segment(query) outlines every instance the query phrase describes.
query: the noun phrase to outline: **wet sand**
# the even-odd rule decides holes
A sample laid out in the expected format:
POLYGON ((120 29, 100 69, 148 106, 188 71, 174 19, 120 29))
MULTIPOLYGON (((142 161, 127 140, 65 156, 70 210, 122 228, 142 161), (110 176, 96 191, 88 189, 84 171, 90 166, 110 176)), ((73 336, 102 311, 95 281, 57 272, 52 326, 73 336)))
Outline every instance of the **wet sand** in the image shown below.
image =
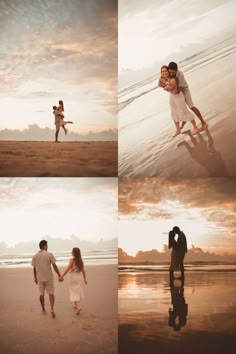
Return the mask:
MULTIPOLYGON (((107 354, 117 354, 117 267, 116 265, 86 266, 88 285, 84 286, 85 298, 82 303, 82 311, 78 317, 74 312, 73 305, 69 300, 69 294, 68 287, 69 275, 66 276, 63 283, 59 283, 54 275, 55 285, 55 306, 56 318, 51 318, 48 298, 47 294, 45 299, 47 314, 43 316, 39 302, 38 288, 33 281, 33 273, 31 268, 24 268, 0 269, 1 288, 0 299, 1 311, 0 334, 0 344, 1 352, 7 354, 29 354, 33 353, 38 354, 44 353, 45 354, 53 353, 62 354, 66 353, 75 354, 79 353, 86 354, 102 353, 107 354)), ((65 267, 59 267, 61 271, 65 267)))
MULTIPOLYGON (((235 44, 235 37, 182 63, 180 68, 183 72, 189 85, 194 104, 201 112, 208 125, 209 129, 196 135, 191 135, 192 126, 188 122, 183 129, 183 133, 174 138, 175 127, 171 116, 169 104, 169 94, 157 86, 158 71, 154 76, 143 82, 143 88, 140 83, 130 88, 119 99, 120 110, 119 115, 119 177, 150 177, 154 176, 173 177, 217 177, 236 176, 236 153, 234 147, 234 143, 236 131, 236 104, 234 84, 236 76, 234 65, 236 57, 234 48, 235 44)), ((200 120, 196 117, 196 124, 201 127, 200 120)))
POLYGON ((186 276, 185 283, 182 289, 180 280, 176 280, 173 287, 169 286, 168 273, 124 274, 119 274, 119 353, 125 354, 132 352, 138 353, 187 354, 211 353, 218 354, 225 352, 230 354, 235 352, 236 342, 236 295, 235 272, 208 272, 200 273, 188 272, 186 276))
POLYGON ((52 142, 30 141, 0 141, 0 176, 3 177, 117 177, 117 142, 113 141, 94 141, 72 142, 64 142, 58 143, 52 142))

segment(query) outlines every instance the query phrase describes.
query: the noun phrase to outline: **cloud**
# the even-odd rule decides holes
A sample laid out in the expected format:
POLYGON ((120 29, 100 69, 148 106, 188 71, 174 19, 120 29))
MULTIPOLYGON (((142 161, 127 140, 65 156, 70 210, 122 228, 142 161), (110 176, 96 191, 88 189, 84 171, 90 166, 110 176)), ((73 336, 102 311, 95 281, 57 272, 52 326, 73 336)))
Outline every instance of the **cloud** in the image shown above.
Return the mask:
MULTIPOLYGON (((48 128, 40 128, 37 124, 28 125, 27 129, 19 130, 20 129, 12 130, 8 129, 0 130, 0 140, 14 140, 19 141, 24 140, 45 141, 49 141, 54 140, 55 130, 48 128)), ((117 141, 118 138, 117 129, 107 129, 109 130, 104 130, 100 132, 92 132, 92 131, 87 134, 82 135, 82 134, 71 132, 67 136, 63 136, 63 140, 68 141, 84 141, 88 140, 95 141, 117 141)))

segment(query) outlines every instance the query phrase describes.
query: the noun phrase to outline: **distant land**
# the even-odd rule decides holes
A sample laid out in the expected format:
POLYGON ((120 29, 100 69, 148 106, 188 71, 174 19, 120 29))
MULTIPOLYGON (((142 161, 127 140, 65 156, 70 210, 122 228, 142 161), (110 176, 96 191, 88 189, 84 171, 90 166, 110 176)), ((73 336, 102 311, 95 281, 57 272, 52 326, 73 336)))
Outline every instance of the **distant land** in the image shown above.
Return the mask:
MULTIPOLYGON (((135 256, 130 256, 121 248, 118 249, 118 259, 119 265, 139 264, 148 265, 148 264, 153 265, 157 264, 170 263, 170 257, 171 251, 169 250, 167 245, 164 245, 162 253, 153 249, 149 251, 138 251, 135 256)), ((188 251, 185 257, 185 263, 198 262, 217 262, 236 263, 236 255, 226 253, 221 255, 211 252, 205 251, 198 247, 192 246, 188 251)))
MULTIPOLYGON (((28 125, 28 127, 22 130, 17 129, 13 130, 8 129, 0 130, 0 140, 5 140, 24 141, 28 140, 33 141, 50 141, 54 140, 55 134, 55 129, 46 128, 41 128, 36 124, 31 124, 33 125, 28 125)), ((65 141, 118 141, 118 134, 117 129, 109 129, 99 132, 95 132, 91 131, 86 134, 81 134, 69 131, 66 137, 62 129, 59 134, 59 139, 65 141)))
MULTIPOLYGON (((78 247, 85 250, 108 249, 117 248, 117 237, 109 240, 105 240, 101 238, 98 242, 94 242, 82 240, 78 237, 72 234, 68 239, 61 239, 45 235, 40 239, 44 239, 48 241, 48 245, 49 247, 48 251, 57 252, 70 251, 73 247, 78 247)), ((10 254, 31 253, 37 251, 39 248, 39 241, 29 241, 27 242, 20 242, 13 246, 12 247, 8 246, 6 242, 0 242, 0 254, 10 254)))

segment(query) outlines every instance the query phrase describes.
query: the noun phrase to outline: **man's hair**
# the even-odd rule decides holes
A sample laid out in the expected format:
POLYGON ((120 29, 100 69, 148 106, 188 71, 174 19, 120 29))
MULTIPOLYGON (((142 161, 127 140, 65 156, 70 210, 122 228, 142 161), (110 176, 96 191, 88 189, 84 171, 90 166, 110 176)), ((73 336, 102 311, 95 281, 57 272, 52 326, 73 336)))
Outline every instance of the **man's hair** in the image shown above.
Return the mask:
POLYGON ((168 67, 170 70, 174 70, 177 71, 178 69, 178 67, 176 63, 174 62, 170 62, 168 66, 168 67))
POLYGON ((45 247, 47 245, 47 241, 45 240, 41 240, 39 243, 39 247, 42 251, 43 247, 45 247))
POLYGON ((178 233, 179 231, 180 233, 180 228, 178 226, 174 226, 173 229, 173 231, 178 233))
POLYGON ((53 106, 54 111, 57 107, 55 106, 53 106))

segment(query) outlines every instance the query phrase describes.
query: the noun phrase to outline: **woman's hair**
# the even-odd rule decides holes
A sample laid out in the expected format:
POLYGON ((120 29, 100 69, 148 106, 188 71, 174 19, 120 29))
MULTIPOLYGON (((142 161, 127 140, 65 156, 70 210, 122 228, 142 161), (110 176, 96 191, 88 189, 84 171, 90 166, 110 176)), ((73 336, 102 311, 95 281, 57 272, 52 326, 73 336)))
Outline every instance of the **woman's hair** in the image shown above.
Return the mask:
POLYGON ((62 107, 63 112, 64 110, 64 104, 62 100, 60 100, 59 103, 62 107))
POLYGON ((79 271, 82 271, 84 266, 83 263, 82 256, 81 258, 81 253, 79 248, 75 247, 74 249, 73 247, 72 253, 74 257, 75 262, 75 266, 77 267, 79 271))

